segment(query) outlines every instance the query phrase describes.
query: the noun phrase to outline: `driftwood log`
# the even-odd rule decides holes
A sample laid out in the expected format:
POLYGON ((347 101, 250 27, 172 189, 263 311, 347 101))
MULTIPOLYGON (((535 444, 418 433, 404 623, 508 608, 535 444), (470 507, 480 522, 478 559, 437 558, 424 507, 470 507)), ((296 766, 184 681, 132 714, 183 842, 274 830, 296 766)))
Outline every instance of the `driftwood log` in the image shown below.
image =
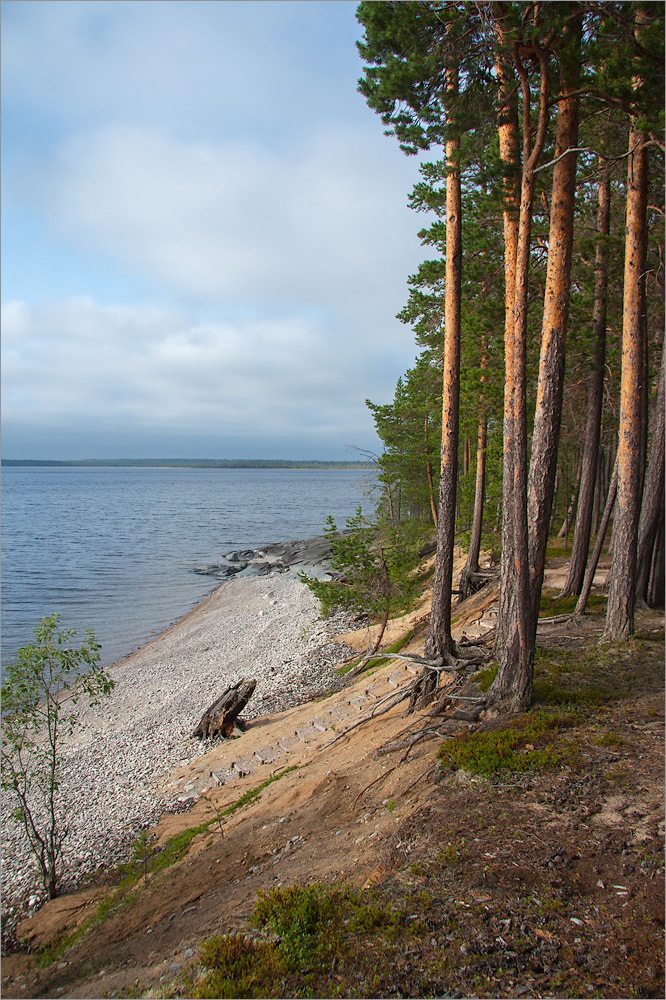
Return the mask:
POLYGON ((238 717, 247 704, 256 687, 256 680, 248 680, 241 678, 235 685, 228 687, 204 713, 193 735, 202 739, 219 737, 230 738, 237 723, 238 717))

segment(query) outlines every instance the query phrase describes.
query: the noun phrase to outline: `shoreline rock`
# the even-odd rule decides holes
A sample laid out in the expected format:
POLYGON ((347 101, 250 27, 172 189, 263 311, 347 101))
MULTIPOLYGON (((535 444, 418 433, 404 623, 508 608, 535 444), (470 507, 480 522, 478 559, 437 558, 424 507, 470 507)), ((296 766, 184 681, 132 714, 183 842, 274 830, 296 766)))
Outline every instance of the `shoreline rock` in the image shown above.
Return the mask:
POLYGON ((301 572, 305 572, 320 579, 333 579, 337 576, 330 564, 332 553, 329 539, 325 536, 317 536, 312 538, 285 542, 271 543, 256 549, 231 550, 223 555, 225 562, 195 568, 192 572, 201 575, 211 576, 221 580, 229 580, 283 573, 289 573, 296 576, 301 572))

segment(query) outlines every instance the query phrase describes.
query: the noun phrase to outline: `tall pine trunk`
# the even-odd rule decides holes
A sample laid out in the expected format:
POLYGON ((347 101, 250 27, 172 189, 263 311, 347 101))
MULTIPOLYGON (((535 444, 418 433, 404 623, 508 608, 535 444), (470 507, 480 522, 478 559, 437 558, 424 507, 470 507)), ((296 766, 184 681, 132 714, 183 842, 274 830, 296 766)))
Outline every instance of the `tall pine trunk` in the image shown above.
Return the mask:
POLYGON ((574 612, 575 616, 584 614, 604 542, 617 494, 617 462, 614 467, 605 506, 592 555, 588 562, 582 587, 574 612))
POLYGON ((425 450, 426 472, 428 487, 430 510, 434 526, 437 528, 437 510, 435 500, 433 477, 432 466, 429 449, 428 430, 428 414, 425 415, 424 422, 424 434, 425 450))
POLYGON ((579 97, 575 95, 579 88, 580 72, 581 18, 577 16, 564 27, 560 54, 562 69, 561 93, 558 105, 555 133, 555 161, 553 175, 546 283, 542 326, 541 349, 528 490, 530 589, 532 604, 532 623, 535 633, 542 585, 555 479, 561 421, 574 221, 576 182, 576 152, 578 133, 579 97))
POLYGON ((508 488, 505 496, 503 537, 510 538, 511 552, 507 575, 501 580, 499 612, 496 641, 499 669, 490 694, 491 698, 510 711, 521 711, 531 703, 534 659, 534 631, 529 586, 527 495, 527 438, 526 361, 530 244, 536 166, 543 148, 548 118, 548 73, 546 52, 536 43, 531 47, 540 65, 540 84, 536 135, 533 142, 530 108, 530 83, 516 46, 514 53, 522 91, 523 117, 523 156, 517 253, 516 257, 511 368, 506 364, 505 404, 512 441, 511 466, 505 484, 508 488))
MULTIPOLYGON (((425 645, 426 656, 446 662, 453 656, 453 643, 451 635, 451 599, 455 530, 457 476, 458 466, 459 393, 460 385, 460 308, 462 261, 462 226, 459 152, 461 139, 454 132, 446 141, 447 180, 446 185, 446 218, 445 323, 443 370, 442 436, 441 468, 437 525, 437 550, 429 630, 425 645)), ((447 105, 452 115, 458 92, 458 66, 452 61, 447 68, 446 81, 447 105)), ((425 669, 422 679, 420 703, 427 703, 437 688, 439 673, 425 669)))
POLYGON ((665 448, 666 444, 664 418, 665 392, 664 388, 666 356, 666 340, 663 347, 658 393, 654 407, 650 439, 650 454, 643 496, 638 532, 636 587, 636 594, 639 601, 647 602, 651 568, 653 563, 653 557, 664 500, 665 448))
POLYGON ((616 509, 613 530, 613 554, 604 638, 611 641, 629 638, 634 632, 637 533, 640 511, 642 413, 641 386, 643 375, 643 328, 645 237, 647 202, 647 153, 644 134, 633 123, 629 135, 629 144, 625 238, 625 253, 620 420, 617 458, 618 478, 616 509))
POLYGON ((486 378, 485 374, 487 345, 486 338, 483 334, 481 348, 481 393, 479 422, 477 436, 476 475, 474 509, 468 556, 461 575, 460 589, 462 599, 466 596, 469 590, 469 580, 471 575, 479 572, 479 561, 483 521, 483 510, 485 495, 486 452, 487 442, 487 409, 483 395, 486 378))
POLYGON ((515 92, 515 73, 512 62, 507 53, 510 47, 510 38, 503 25, 503 20, 507 15, 507 5, 499 2, 496 6, 496 21, 495 30, 498 43, 498 55, 495 67, 498 84, 498 127, 499 149, 504 173, 503 192, 503 211, 505 287, 505 326, 504 333, 505 375, 503 425, 502 538, 500 569, 501 584, 495 646, 497 660, 506 644, 506 631, 510 618, 512 597, 515 591, 513 549, 514 528, 513 521, 513 472, 514 438, 513 405, 514 312, 517 255, 521 196, 520 177, 520 140, 517 99, 515 92))
MULTIPOLYGON (((595 486, 598 476, 606 342, 606 323, 608 268, 608 257, 606 239, 610 231, 610 176, 605 172, 599 180, 597 226, 599 237, 596 248, 593 323, 594 342, 591 372, 588 385, 587 411, 580 486, 575 528, 568 574, 561 597, 580 593, 583 582, 588 555, 595 501, 595 486)), ((599 501, 599 493, 597 489, 597 505, 599 501)))

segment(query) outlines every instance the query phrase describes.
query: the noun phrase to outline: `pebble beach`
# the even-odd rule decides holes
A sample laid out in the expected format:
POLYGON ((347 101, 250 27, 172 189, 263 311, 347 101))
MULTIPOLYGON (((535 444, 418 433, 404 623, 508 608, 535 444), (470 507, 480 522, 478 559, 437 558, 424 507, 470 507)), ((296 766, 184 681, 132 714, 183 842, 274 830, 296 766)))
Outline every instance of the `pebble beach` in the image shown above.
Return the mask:
MULTIPOLYGON (((163 813, 187 810, 192 801, 176 791, 170 799, 156 789, 173 770, 205 752, 210 747, 192 735, 204 711, 226 687, 243 677, 257 679, 257 687, 242 716, 249 719, 287 709, 340 684, 336 668, 351 651, 332 640, 333 635, 354 626, 348 614, 322 620, 317 600, 296 575, 299 568, 311 572, 314 564, 297 560, 299 553, 292 542, 288 566, 279 561, 279 546, 271 547, 276 571, 222 583, 213 593, 169 629, 109 670, 116 685, 109 699, 93 709, 80 706, 76 729, 63 746, 63 770, 61 792, 69 831, 65 846, 63 887, 71 889, 85 881, 87 874, 129 859, 140 828, 155 824, 163 813)), ((3 908, 33 909, 44 898, 35 869, 18 826, 5 814, 2 833, 3 908)))

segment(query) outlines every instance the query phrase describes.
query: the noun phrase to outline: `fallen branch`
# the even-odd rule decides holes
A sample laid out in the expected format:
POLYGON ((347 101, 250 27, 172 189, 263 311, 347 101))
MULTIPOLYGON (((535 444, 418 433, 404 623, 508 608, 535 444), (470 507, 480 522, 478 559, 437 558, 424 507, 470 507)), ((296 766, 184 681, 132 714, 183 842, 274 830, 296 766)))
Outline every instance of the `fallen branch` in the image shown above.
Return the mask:
POLYGON ((558 624, 574 620, 577 616, 573 613, 567 613, 546 618, 539 618, 537 622, 537 627, 544 624, 558 624))

